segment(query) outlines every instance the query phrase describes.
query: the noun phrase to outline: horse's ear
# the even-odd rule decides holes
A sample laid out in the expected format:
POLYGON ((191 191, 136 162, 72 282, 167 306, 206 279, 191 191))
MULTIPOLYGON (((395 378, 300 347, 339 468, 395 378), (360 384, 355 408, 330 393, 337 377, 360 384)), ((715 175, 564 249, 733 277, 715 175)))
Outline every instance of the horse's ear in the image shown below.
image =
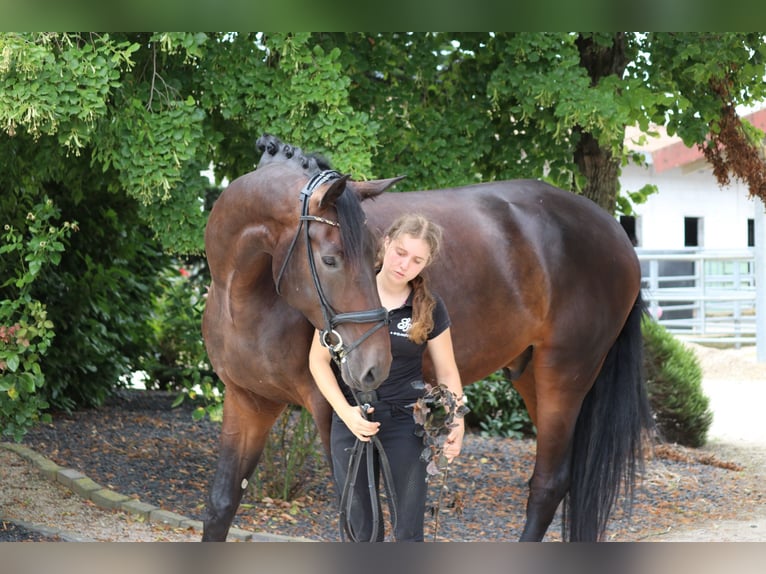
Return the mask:
POLYGON ((407 176, 397 176, 399 177, 365 181, 352 181, 348 182, 348 187, 352 189, 360 198, 362 200, 375 197, 380 194, 393 185, 406 177, 407 176))
POLYGON ((321 187, 314 192, 314 195, 317 199, 319 208, 323 209, 328 207, 334 205, 338 197, 343 193, 346 188, 349 176, 351 175, 347 174, 335 179, 334 179, 327 185, 321 187))

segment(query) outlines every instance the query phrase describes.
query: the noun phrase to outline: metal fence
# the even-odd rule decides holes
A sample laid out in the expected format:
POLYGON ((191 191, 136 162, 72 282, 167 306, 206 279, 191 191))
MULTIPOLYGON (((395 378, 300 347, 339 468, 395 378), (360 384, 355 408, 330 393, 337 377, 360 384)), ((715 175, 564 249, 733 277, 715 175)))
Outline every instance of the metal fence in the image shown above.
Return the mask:
POLYGON ((695 249, 672 251, 655 251, 636 249, 642 269, 642 283, 644 298, 653 316, 669 331, 686 340, 700 342, 732 344, 736 346, 756 343, 756 326, 755 305, 756 299, 754 265, 754 250, 723 251, 708 251, 695 249))

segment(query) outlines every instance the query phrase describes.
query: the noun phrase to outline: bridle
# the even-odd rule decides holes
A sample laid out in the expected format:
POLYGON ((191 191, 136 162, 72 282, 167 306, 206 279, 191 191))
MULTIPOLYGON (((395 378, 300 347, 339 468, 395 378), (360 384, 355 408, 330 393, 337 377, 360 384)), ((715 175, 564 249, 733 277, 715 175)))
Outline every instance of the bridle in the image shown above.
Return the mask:
MULTIPOLYGON (((309 199, 317 187, 343 177, 339 172, 332 170, 324 170, 313 176, 306 184, 300 193, 301 204, 301 213, 298 227, 280 269, 276 282, 276 292, 281 296, 280 287, 282 278, 303 230, 310 271, 319 299, 325 326, 320 332, 320 341, 330 352, 332 358, 339 367, 345 362, 348 355, 376 331, 388 324, 388 311, 383 307, 365 311, 337 313, 330 304, 321 286, 318 275, 309 233, 309 222, 316 222, 340 228, 340 223, 321 217, 309 214, 309 199), (341 336, 334 328, 341 323, 374 323, 373 326, 356 341, 345 347, 341 336)), ((374 449, 378 451, 384 476, 384 484, 387 490, 392 522, 396 524, 396 498, 388 459, 377 436, 371 436, 369 442, 356 441, 349 460, 349 470, 341 498, 340 522, 342 540, 347 536, 354 541, 359 540, 350 523, 351 497, 362 458, 366 458, 366 464, 373 516, 373 530, 370 542, 376 539, 380 521, 378 510, 377 495, 374 489, 374 449)), ((365 417, 370 406, 366 393, 361 393, 361 397, 351 388, 352 392, 365 417)))
POLYGON ((313 176, 306 184, 300 193, 300 198, 302 203, 299 224, 281 267, 276 282, 276 292, 281 295, 280 284, 285 271, 303 229, 311 274, 319 299, 324 321, 324 329, 320 331, 320 340, 323 346, 327 347, 334 361, 340 365, 345 362, 349 353, 358 347, 376 331, 388 324, 388 312, 383 306, 373 310, 342 313, 337 313, 330 304, 321 286, 318 275, 309 233, 309 222, 317 222, 340 228, 340 223, 317 216, 308 214, 309 200, 315 189, 324 184, 343 177, 339 172, 332 170, 324 170, 313 176), (342 337, 335 329, 341 323, 376 323, 363 335, 351 345, 345 346, 342 337))

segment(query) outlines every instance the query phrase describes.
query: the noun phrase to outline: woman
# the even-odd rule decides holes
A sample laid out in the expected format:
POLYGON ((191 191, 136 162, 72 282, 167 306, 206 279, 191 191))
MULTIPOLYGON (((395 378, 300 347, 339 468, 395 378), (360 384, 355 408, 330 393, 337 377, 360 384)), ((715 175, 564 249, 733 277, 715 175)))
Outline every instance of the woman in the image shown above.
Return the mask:
MULTIPOLYGON (((379 439, 390 462, 397 503, 397 520, 394 533, 396 541, 423 541, 424 517, 427 491, 426 463, 419 459, 424 447, 412 414, 412 404, 423 395, 422 359, 426 349, 434 365, 437 384, 442 384, 462 400, 462 387, 453 352, 448 312, 441 298, 429 290, 426 278, 421 274, 438 253, 441 239, 441 228, 420 215, 406 214, 395 221, 384 238, 378 263, 377 286, 382 305, 389 311, 392 362, 389 376, 376 391, 377 395, 365 417, 331 360, 329 351, 315 334, 309 357, 310 369, 318 387, 334 410, 331 435, 331 447, 335 484, 340 492, 346 481, 350 452, 356 441, 368 442, 374 434, 379 439)), ((356 480, 349 519, 353 530, 361 540, 369 540, 372 530, 373 510, 368 489, 366 467, 362 463, 356 480)), ((443 451, 449 462, 460 453, 464 432, 463 418, 456 418, 457 424, 447 437, 443 451)), ((383 527, 378 529, 378 541, 384 540, 383 527)))

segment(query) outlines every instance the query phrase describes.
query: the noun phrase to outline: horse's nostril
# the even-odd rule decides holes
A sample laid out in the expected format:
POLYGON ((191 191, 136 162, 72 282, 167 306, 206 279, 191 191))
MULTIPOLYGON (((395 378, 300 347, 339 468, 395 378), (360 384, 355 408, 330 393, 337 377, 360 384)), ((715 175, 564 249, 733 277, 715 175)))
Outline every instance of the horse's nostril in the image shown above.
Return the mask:
POLYGON ((368 389, 372 389, 376 388, 381 381, 378 380, 378 369, 372 367, 362 376, 361 381, 363 388, 368 389))

